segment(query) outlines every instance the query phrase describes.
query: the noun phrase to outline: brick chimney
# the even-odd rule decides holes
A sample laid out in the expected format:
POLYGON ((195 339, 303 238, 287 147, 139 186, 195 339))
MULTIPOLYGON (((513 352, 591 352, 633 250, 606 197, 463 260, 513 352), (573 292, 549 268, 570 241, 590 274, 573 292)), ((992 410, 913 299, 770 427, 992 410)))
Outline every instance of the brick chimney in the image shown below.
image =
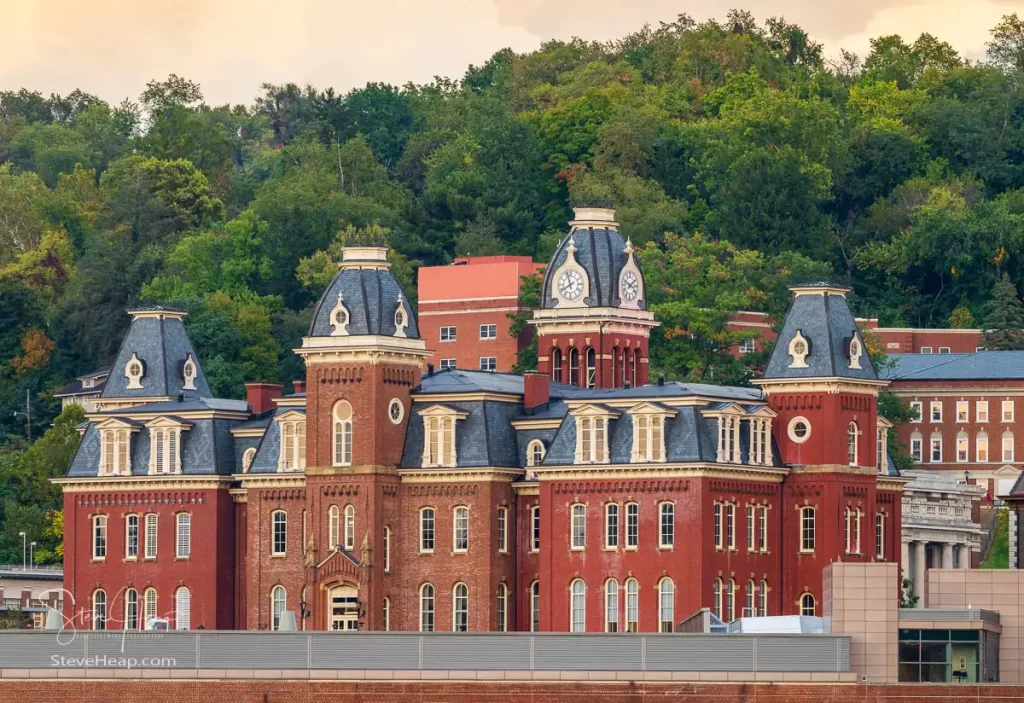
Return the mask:
POLYGON ((306 389, 306 380, 294 380, 293 382, 294 394, 300 394, 305 393, 306 389))
POLYGON ((247 401, 254 413, 259 414, 275 408, 276 404, 273 399, 282 395, 283 385, 279 383, 245 383, 247 401))
POLYGON ((535 371, 526 371, 524 375, 524 409, 529 412, 536 408, 549 402, 550 396, 550 380, 548 375, 535 371))

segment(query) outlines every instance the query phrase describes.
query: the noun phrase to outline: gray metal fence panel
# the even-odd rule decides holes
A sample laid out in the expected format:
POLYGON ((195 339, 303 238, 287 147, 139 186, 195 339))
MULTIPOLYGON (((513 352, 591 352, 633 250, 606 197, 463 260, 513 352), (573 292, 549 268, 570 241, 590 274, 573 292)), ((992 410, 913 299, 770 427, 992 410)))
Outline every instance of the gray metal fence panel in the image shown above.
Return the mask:
POLYGON ((530 636, 515 636, 460 634, 440 634, 424 639, 423 656, 423 669, 431 670, 530 670, 530 636))
POLYGON ((111 631, 106 633, 91 633, 80 635, 86 637, 90 662, 88 668, 184 668, 193 669, 197 667, 196 650, 196 635, 189 633, 169 633, 147 632, 124 633, 111 631))
POLYGON ((741 671, 754 671, 754 637, 731 635, 655 635, 647 636, 646 657, 646 671, 714 671, 718 672, 741 671))
POLYGON ((86 639, 83 634, 69 631, 62 633, 49 633, 45 636, 19 636, 6 633, 0 634, 0 668, 48 668, 52 667, 83 668, 86 655, 86 639))
POLYGON ((308 635, 301 633, 267 632, 233 633, 222 632, 215 635, 204 633, 200 636, 200 668, 225 669, 306 669, 308 665, 308 635))
POLYGON ((419 670, 419 636, 415 634, 366 633, 322 633, 310 634, 311 642, 311 652, 310 665, 312 669, 380 669, 419 670))
POLYGON ((643 666, 642 657, 643 636, 634 635, 604 635, 593 637, 585 635, 559 634, 539 635, 534 638, 534 669, 542 671, 641 671, 643 666))
MULTIPOLYGON (((836 638, 810 639, 798 637, 773 637, 769 635, 756 637, 756 670, 763 672, 778 672, 793 671, 794 664, 806 672, 835 672, 843 657, 840 643, 847 641, 836 638)), ((849 652, 847 646, 846 657, 848 669, 849 652)))

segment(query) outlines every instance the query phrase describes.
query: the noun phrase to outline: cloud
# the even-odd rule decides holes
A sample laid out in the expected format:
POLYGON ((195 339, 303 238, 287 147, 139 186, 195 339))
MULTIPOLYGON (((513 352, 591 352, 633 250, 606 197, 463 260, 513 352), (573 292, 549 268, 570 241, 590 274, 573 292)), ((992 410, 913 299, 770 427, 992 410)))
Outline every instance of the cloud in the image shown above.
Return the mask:
MULTIPOLYGON (((48 94, 81 88, 114 102, 139 95, 147 81, 175 72, 201 83, 209 103, 252 102, 262 82, 294 82, 345 91, 370 81, 426 82, 436 75, 460 77, 470 63, 480 64, 501 47, 523 52, 537 48, 543 39, 578 36, 601 40, 618 38, 648 22, 670 21, 682 10, 689 10, 695 19, 724 18, 735 0, 711 0, 693 8, 668 0, 375 0, 371 2, 347 0, 71 0, 0 0, 0 44, 5 48, 0 67, 0 89, 30 88, 48 94)), ((1023 0, 843 0, 751 0, 744 5, 760 20, 778 14, 802 26, 833 55, 841 46, 865 54, 871 37, 898 32, 911 40, 924 30, 950 42, 965 55, 980 56, 990 29, 1004 13, 1024 8, 1023 0)))

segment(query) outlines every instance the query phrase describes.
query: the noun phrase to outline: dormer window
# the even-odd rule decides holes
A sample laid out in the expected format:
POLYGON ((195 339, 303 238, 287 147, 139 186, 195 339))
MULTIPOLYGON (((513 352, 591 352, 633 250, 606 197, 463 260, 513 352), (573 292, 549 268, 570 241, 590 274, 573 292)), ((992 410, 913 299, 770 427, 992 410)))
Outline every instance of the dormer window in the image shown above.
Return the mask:
POLYGON ((609 463, 609 421, 619 415, 604 406, 592 405, 586 405, 573 412, 576 424, 576 440, 575 463, 609 463))
POLYGON ((185 390, 195 390, 195 382, 197 375, 197 365, 191 354, 188 355, 182 366, 183 388, 185 390))
POLYGON ((101 429, 101 454, 99 472, 101 476, 108 476, 129 475, 131 471, 130 441, 131 433, 127 428, 101 429))
POLYGON ((408 325, 409 314, 405 307, 402 294, 398 294, 398 306, 395 312, 394 320, 395 328, 394 336, 402 338, 407 337, 406 329, 408 325))
POLYGON ((281 444, 279 464, 279 471, 300 471, 305 469, 306 463, 306 425, 304 416, 300 413, 290 412, 282 415, 279 419, 281 430, 281 444))
POLYGON ((664 462, 666 457, 665 432, 665 419, 671 414, 670 410, 662 406, 644 403, 630 409, 629 413, 633 421, 633 447, 631 461, 635 463, 640 462, 664 462))
POLYGON ((740 428, 741 416, 737 414, 723 414, 718 417, 718 438, 717 459, 718 463, 740 463, 741 459, 740 448, 740 428))
POLYGON ((141 380, 145 374, 145 363, 133 353, 125 366, 124 374, 128 382, 126 389, 142 389, 141 380))
POLYGON ((424 442, 422 460, 423 467, 453 467, 457 466, 456 421, 468 417, 468 413, 460 412, 444 406, 436 405, 419 412, 424 422, 424 442))
POLYGON ((331 311, 329 318, 331 329, 331 336, 348 336, 349 313, 343 302, 343 295, 339 291, 337 302, 335 306, 331 311))
POLYGON ((180 458, 179 454, 180 438, 180 431, 175 429, 159 429, 154 431, 151 441, 151 459, 150 474, 167 474, 178 473, 180 469, 180 458))
POLYGON ((853 336, 849 343, 848 352, 850 369, 861 369, 861 357, 863 353, 863 346, 857 336, 853 336))
POLYGON ((801 330, 797 330, 794 336, 790 341, 788 350, 791 357, 790 368, 809 368, 805 358, 810 354, 810 342, 803 335, 801 330))
POLYGON ((771 465, 773 460, 772 456, 771 435, 771 419, 755 417, 749 420, 750 434, 749 440, 750 452, 750 464, 771 465))

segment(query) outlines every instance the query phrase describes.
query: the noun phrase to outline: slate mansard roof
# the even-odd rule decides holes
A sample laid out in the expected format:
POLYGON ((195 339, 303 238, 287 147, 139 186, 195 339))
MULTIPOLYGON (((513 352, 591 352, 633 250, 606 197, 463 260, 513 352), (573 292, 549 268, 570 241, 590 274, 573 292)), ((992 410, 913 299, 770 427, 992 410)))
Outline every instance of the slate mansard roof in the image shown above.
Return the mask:
POLYGON ((392 336, 396 333, 395 316, 401 296, 407 315, 406 337, 419 338, 417 319, 412 306, 400 285, 385 265, 364 267, 350 264, 344 264, 317 304, 309 332, 309 337, 328 337, 332 335, 331 313, 338 301, 339 293, 343 298, 343 303, 349 312, 348 335, 371 335, 392 336))
MULTIPOLYGON (((568 244, 571 239, 576 249, 575 260, 586 270, 590 285, 589 296, 582 301, 589 307, 619 307, 619 276, 627 260, 625 252, 626 242, 614 227, 576 227, 559 244, 546 270, 543 283, 541 308, 551 308, 555 306, 555 279, 560 267, 566 262, 568 244)), ((646 294, 640 301, 641 309, 647 310, 646 294)))
POLYGON ((994 350, 969 353, 945 354, 893 354, 888 357, 894 364, 882 372, 882 377, 895 381, 925 381, 944 380, 948 381, 1007 380, 1015 380, 1024 379, 1024 351, 994 350))
POLYGON ((845 289, 826 282, 814 282, 793 287, 796 293, 785 316, 783 326, 777 339, 764 373, 764 379, 784 379, 838 377, 863 380, 878 380, 845 295, 845 289), (809 342, 810 350, 806 358, 807 368, 796 368, 791 365, 790 344, 799 332, 809 342), (850 368, 849 345, 852 338, 858 339, 861 345, 860 368, 850 368))

